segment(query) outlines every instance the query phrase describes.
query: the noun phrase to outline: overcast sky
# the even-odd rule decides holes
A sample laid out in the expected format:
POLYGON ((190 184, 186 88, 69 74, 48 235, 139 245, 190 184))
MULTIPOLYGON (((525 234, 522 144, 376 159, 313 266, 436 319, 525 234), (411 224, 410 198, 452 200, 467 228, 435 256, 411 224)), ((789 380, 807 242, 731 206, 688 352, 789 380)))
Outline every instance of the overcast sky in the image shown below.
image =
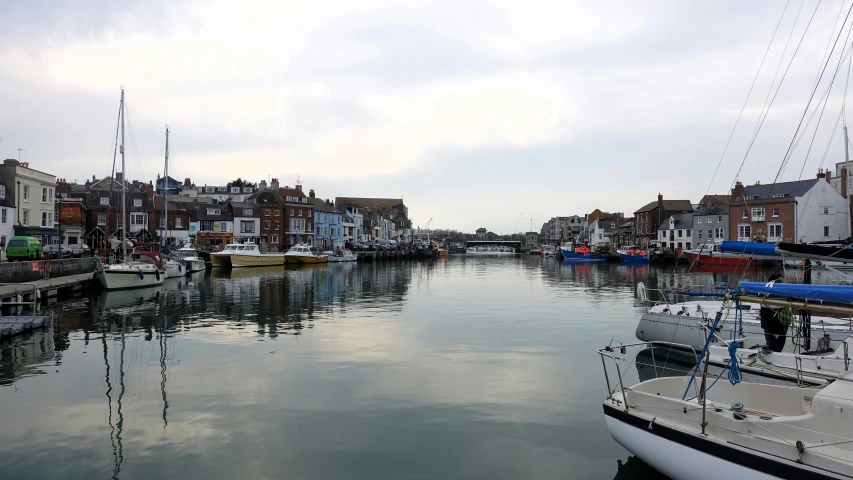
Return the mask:
MULTIPOLYGON (((416 224, 471 231, 481 226, 502 233, 536 229, 551 216, 589 213, 595 208, 627 214, 662 195, 697 202, 708 191, 711 179, 775 28, 783 18, 746 109, 710 193, 726 193, 735 179, 781 59, 776 86, 816 7, 816 13, 740 175, 745 183, 772 182, 793 137, 829 48, 851 2, 788 2, 781 1, 647 2, 390 1, 324 2, 246 0, 214 2, 59 0, 3 3, 0 12, 0 157, 28 160, 32 167, 77 182, 110 172, 120 87, 125 86, 132 129, 128 129, 128 175, 150 181, 163 169, 164 127, 171 126, 172 176, 212 186, 241 176, 256 181, 276 176, 283 185, 300 181, 323 197, 354 196, 403 197, 416 224)), ((817 116, 784 172, 783 180, 809 177, 843 159, 843 144, 838 134, 823 159, 842 104, 847 62, 835 82, 810 154, 803 166, 817 116)), ((816 94, 814 104, 832 78, 844 46, 851 15, 816 94)))

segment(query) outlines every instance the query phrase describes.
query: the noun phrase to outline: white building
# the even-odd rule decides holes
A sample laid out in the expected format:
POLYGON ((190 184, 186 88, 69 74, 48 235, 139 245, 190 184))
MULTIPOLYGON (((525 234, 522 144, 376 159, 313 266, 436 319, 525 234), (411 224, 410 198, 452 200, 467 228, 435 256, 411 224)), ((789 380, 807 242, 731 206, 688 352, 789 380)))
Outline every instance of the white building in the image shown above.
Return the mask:
MULTIPOLYGON (((17 235, 32 236, 40 239, 43 244, 59 243, 59 237, 56 228, 55 218, 56 212, 55 198, 56 176, 30 168, 28 162, 19 162, 13 159, 6 159, 0 167, 0 183, 5 184, 2 190, 5 197, 11 197, 12 204, 17 206, 17 210, 11 207, 7 203, 6 208, 6 224, 1 223, 3 210, 0 210, 0 228, 9 236, 9 223, 12 222, 12 234, 17 235)), ((0 237, 5 234, 1 232, 0 237)))
POLYGON ((691 213, 673 215, 663 221, 659 228, 657 237, 660 248, 672 250, 679 249, 692 249, 694 244, 692 235, 693 229, 693 214, 691 213))
POLYGON ((258 204, 251 202, 232 202, 234 241, 237 243, 254 242, 259 244, 260 240, 260 221, 258 209, 258 204))
POLYGON ((236 202, 245 202, 246 198, 254 193, 257 189, 250 186, 246 187, 234 186, 229 185, 223 186, 200 186, 196 187, 197 197, 205 197, 214 199, 219 203, 223 203, 229 200, 236 202))

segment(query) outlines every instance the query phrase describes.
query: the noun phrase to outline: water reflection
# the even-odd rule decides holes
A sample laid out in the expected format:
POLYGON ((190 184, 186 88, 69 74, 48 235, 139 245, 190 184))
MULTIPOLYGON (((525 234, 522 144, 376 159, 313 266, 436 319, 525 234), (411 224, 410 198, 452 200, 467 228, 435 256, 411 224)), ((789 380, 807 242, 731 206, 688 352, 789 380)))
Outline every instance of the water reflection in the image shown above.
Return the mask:
MULTIPOLYGON (((244 478, 293 476, 306 478, 401 477, 469 478, 606 478, 612 475, 614 461, 628 456, 609 436, 600 414, 605 385, 594 351, 612 338, 632 340, 638 312, 633 293, 636 282, 665 286, 684 281, 683 271, 646 266, 566 265, 541 257, 457 257, 435 261, 225 270, 176 279, 146 291, 114 292, 57 303, 53 328, 3 347, 0 359, 0 411, 5 421, 0 433, 0 471, 10 478, 244 478)), ((618 470, 617 478, 657 478, 647 466, 630 458, 618 470)), ((700 281, 715 282, 730 274, 702 271, 700 281)))

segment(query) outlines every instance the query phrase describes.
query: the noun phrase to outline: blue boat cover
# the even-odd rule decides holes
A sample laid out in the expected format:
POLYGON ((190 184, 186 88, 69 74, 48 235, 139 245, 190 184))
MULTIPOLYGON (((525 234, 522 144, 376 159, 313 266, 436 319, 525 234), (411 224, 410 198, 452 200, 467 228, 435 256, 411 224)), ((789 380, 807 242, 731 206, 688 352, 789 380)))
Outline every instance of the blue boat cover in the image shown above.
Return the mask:
POLYGON ((738 286, 739 293, 744 294, 755 294, 768 295, 779 298, 805 299, 811 301, 823 301, 849 305, 853 303, 853 286, 835 285, 803 284, 799 284, 752 282, 741 281, 738 286))
POLYGON ((738 241, 722 241, 720 248, 720 252, 726 252, 750 255, 780 256, 775 250, 775 243, 750 242, 738 241))

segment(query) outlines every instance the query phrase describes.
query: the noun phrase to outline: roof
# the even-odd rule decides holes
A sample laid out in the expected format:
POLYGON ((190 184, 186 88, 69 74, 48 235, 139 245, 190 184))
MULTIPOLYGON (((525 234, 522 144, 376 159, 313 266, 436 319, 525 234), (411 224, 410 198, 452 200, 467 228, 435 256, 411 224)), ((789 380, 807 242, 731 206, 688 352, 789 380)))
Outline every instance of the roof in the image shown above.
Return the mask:
MULTIPOLYGON (((664 210, 673 211, 683 211, 692 212, 693 208, 692 203, 688 200, 667 200, 665 199, 662 201, 664 210)), ((640 213, 649 212, 655 209, 658 205, 658 201, 653 201, 633 213, 640 213)))
POLYGON ((740 197, 736 200, 741 201, 745 199, 763 199, 772 198, 777 195, 784 195, 790 197, 802 197, 820 181, 825 181, 825 179, 814 179, 777 183, 773 184, 745 186, 743 190, 743 197, 740 197))
POLYGON ((729 204, 732 200, 731 195, 722 195, 710 194, 706 195, 700 200, 699 205, 712 206, 725 206, 729 204))
POLYGON ((335 204, 343 203, 350 207, 354 206, 362 208, 373 208, 390 210, 394 207, 404 205, 403 199, 383 198, 343 197, 335 197, 335 204))
POLYGON ((232 219, 227 205, 217 204, 199 204, 194 206, 194 208, 189 209, 190 215, 192 221, 199 221, 214 220, 212 221, 228 220, 232 219), (210 214, 206 211, 209 209, 220 209, 220 214, 210 214))
POLYGON ((0 185, 3 185, 4 187, 5 194, 3 198, 0 198, 0 206, 9 207, 15 207, 15 202, 11 191, 8 187, 5 182, 0 182, 0 185))
POLYGON ((254 202, 231 202, 232 207, 236 208, 247 209, 254 209, 258 208, 258 204, 254 202))
POLYGON ((311 203, 315 206, 315 210, 320 212, 335 213, 341 213, 333 207, 335 206, 328 203, 321 199, 312 197, 313 198, 309 198, 309 203, 311 203))
POLYGON ((278 191, 279 196, 283 199, 289 196, 303 197, 307 197, 303 191, 299 189, 286 187, 280 187, 278 191))
POLYGON ((249 196, 246 200, 252 200, 258 204, 256 205, 282 205, 285 203, 276 191, 270 190, 263 190, 249 196))
MULTIPOLYGON (((168 203, 169 211, 176 211, 185 212, 187 207, 185 203, 178 202, 177 204, 170 199, 168 203)), ((154 210, 163 210, 163 196, 154 196, 154 210)))
POLYGON ((728 207, 714 206, 716 207, 711 207, 701 208, 693 212, 695 216, 718 215, 728 215, 728 207))
POLYGON ((673 228, 676 229, 691 229, 693 225, 693 219, 694 213, 685 213, 681 214, 675 214, 671 215, 665 219, 660 225, 659 230, 668 230, 669 223, 668 222, 669 218, 673 218, 675 221, 673 228))

